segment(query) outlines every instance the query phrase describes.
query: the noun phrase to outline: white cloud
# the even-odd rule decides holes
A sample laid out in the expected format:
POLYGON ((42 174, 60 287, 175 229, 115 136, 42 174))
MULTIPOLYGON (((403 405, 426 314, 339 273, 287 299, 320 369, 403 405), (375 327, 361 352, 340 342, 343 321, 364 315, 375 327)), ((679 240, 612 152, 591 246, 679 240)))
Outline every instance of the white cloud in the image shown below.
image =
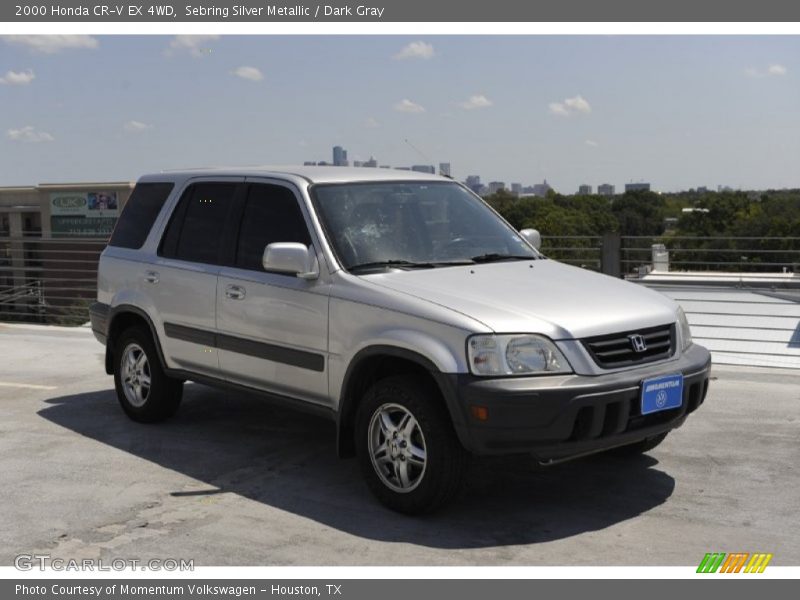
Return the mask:
POLYGON ((416 41, 410 43, 401 49, 398 53, 394 55, 394 58, 398 60, 411 59, 429 59, 433 57, 435 53, 434 49, 432 45, 421 41, 416 41))
POLYGON ((7 130, 7 138, 14 141, 30 143, 51 142, 55 139, 52 135, 46 132, 36 129, 32 126, 28 125, 17 129, 11 129, 7 130))
POLYGON ((588 139, 586 140, 585 141, 585 145, 591 147, 598 147, 599 145, 599 143, 597 141, 589 139, 588 139))
POLYGON ((166 51, 167 56, 187 52, 192 56, 197 58, 202 57, 211 53, 211 49, 209 47, 209 43, 218 39, 220 35, 178 35, 171 40, 166 51))
POLYGON ((425 112, 425 108, 418 104, 408 99, 404 99, 394 104, 393 109, 399 112, 412 113, 420 113, 425 112))
POLYGON ((763 71, 755 67, 749 67, 745 69, 745 74, 750 77, 756 78, 760 78, 774 76, 783 76, 787 74, 788 70, 785 66, 778 64, 771 64, 763 71))
POLYGON ((368 128, 376 128, 380 127, 380 123, 373 117, 368 117, 365 121, 365 126, 368 128))
POLYGON ((263 74, 258 68, 249 66, 241 66, 232 71, 234 75, 240 78, 251 81, 256 82, 263 80, 263 74))
POLYGON ((98 47, 99 43, 94 37, 86 35, 3 35, 2 38, 6 43, 26 47, 35 52, 46 54, 55 54, 67 49, 93 49, 98 47))
POLYGON ((460 107, 465 110, 471 110, 489 107, 494 103, 484 95, 474 95, 470 97, 470 98, 463 102, 459 103, 460 107))
POLYGON ((147 124, 136 120, 130 120, 124 123, 123 128, 126 132, 131 133, 140 133, 146 130, 154 128, 151 124, 147 124))
POLYGON ((589 102, 579 95, 573 97, 564 99, 562 102, 553 102, 549 104, 549 109, 552 114, 559 116, 567 117, 577 113, 588 114, 592 110, 589 102))
POLYGON ((29 69, 25 71, 17 72, 9 70, 4 77, 0 77, 0 84, 11 85, 29 85, 35 78, 35 73, 29 69))

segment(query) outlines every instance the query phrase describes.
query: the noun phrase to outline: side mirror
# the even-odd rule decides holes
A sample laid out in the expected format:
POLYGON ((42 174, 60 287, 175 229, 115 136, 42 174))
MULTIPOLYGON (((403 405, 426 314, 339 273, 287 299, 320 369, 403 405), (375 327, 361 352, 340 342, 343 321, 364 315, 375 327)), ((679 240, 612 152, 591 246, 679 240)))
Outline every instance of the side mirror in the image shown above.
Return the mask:
POLYGON ((265 248, 262 261, 263 268, 267 271, 291 274, 303 279, 310 280, 318 278, 319 274, 319 264, 311 248, 300 243, 290 242, 278 242, 270 244, 265 248))
POLYGON ((537 250, 539 250, 541 246, 541 235, 537 230, 528 228, 520 231, 520 235, 532 246, 537 250))

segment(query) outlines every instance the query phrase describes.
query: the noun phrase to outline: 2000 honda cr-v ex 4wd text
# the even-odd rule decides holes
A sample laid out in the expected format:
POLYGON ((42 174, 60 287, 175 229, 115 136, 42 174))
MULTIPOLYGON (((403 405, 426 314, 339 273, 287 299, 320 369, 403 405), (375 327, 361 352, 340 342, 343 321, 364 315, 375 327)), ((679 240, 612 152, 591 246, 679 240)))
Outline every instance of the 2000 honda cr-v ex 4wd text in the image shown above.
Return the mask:
POLYGON ((184 380, 249 390, 325 415, 335 422, 339 455, 357 456, 370 489, 387 506, 405 513, 429 512, 450 500, 462 484, 470 455, 528 454, 544 465, 616 447, 622 454, 651 450, 705 400, 710 372, 710 352, 692 342, 688 322, 676 302, 644 287, 549 260, 538 251, 539 234, 533 230, 516 231, 469 189, 449 179, 412 172, 369 168, 298 167, 201 170, 146 175, 139 180, 100 259, 97 302, 90 309, 95 336, 106 345, 106 365, 125 413, 138 422, 153 422, 172 416, 178 408, 184 380))

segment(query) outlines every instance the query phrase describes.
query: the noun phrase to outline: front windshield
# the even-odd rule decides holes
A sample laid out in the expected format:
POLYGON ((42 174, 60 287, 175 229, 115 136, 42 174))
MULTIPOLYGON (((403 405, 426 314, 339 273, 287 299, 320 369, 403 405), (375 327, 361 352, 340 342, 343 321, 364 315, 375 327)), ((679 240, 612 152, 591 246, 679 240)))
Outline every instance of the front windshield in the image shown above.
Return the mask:
POLYGON ((410 268, 417 266, 433 267, 501 260, 528 260, 540 257, 521 237, 481 201, 458 184, 445 182, 381 182, 373 183, 315 185, 311 190, 319 216, 340 261, 347 270, 355 270, 366 267, 383 268, 389 267, 410 268))

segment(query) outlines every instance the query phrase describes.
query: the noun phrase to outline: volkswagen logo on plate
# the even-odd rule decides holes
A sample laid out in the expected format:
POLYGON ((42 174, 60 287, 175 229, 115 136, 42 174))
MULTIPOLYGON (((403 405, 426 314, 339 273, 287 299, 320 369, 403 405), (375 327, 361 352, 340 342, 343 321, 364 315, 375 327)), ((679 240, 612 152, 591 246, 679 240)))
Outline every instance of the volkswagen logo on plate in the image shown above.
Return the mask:
POLYGON ((656 400, 656 404, 658 408, 663 408, 667 401, 667 393, 665 390, 661 390, 657 393, 656 400))
POLYGON ((631 334, 628 338, 634 351, 638 353, 643 352, 647 350, 647 345, 642 335, 638 334, 631 334))

